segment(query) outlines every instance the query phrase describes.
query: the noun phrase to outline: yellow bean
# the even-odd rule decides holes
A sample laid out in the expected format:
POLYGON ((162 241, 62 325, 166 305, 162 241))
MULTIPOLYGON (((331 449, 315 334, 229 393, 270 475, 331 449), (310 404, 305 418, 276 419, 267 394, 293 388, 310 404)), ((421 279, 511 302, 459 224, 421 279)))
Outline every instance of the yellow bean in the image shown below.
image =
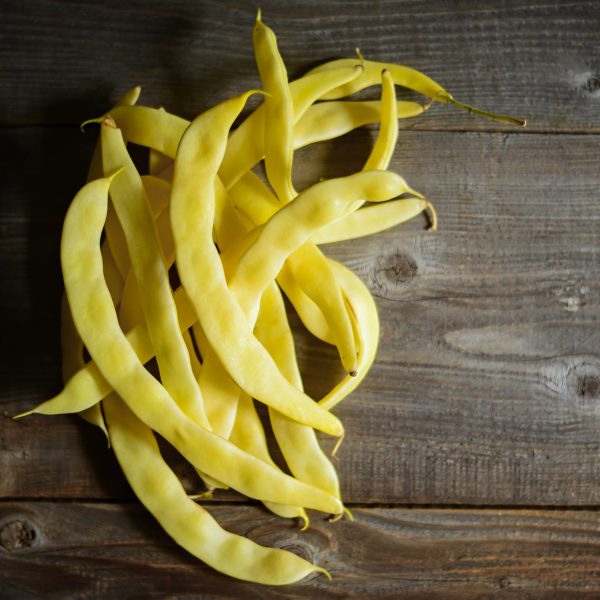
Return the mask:
MULTIPOLYGON (((239 448, 278 469, 277 465, 272 461, 267 445, 264 431, 252 399, 246 394, 241 394, 234 424, 229 440, 239 448)), ((265 506, 275 514, 285 518, 300 518, 304 520, 304 529, 308 526, 309 521, 305 511, 301 507, 265 502, 265 506)))
MULTIPOLYGON (((325 491, 338 498, 340 497, 339 484, 336 470, 327 456, 321 449, 313 429, 297 423, 273 409, 269 409, 270 420, 275 437, 290 470, 298 479, 325 491)), ((295 354, 294 343, 287 319, 284 302, 277 286, 273 283, 265 291, 261 300, 260 310, 256 326, 256 335, 271 354, 284 375, 298 388, 302 390, 302 382, 295 354)))
MULTIPOLYGON (((61 303, 61 327, 60 332, 61 338, 62 360, 62 373, 63 383, 66 384, 73 374, 80 370, 84 366, 83 353, 83 344, 73 322, 69 305, 66 296, 63 295, 61 303)), ((98 403, 81 412, 80 416, 89 423, 100 428, 108 438, 108 434, 100 406, 98 403)))
MULTIPOLYGON (((294 129, 294 145, 295 149, 314 143, 339 137, 353 130, 363 126, 379 122, 381 117, 381 101, 329 101, 313 105, 296 125, 294 129)), ((426 108, 416 102, 396 101, 396 107, 398 118, 410 118, 422 114, 426 108)))
POLYGON ((312 236, 312 241, 316 244, 327 244, 366 236, 383 231, 413 218, 428 208, 428 202, 419 198, 407 198, 362 208, 321 229, 312 236))
MULTIPOLYGON (((63 355, 63 384, 67 382, 74 373, 84 366, 83 355, 83 345, 73 323, 69 306, 64 294, 61 306, 61 343, 63 355)), ((123 285, 123 280, 111 251, 109 243, 106 239, 102 246, 102 253, 104 265, 104 274, 115 306, 119 301, 123 285)), ((97 426, 108 436, 103 416, 99 405, 94 405, 81 412, 80 416, 92 424, 97 426)), ((88 173, 88 181, 102 176, 101 152, 100 145, 96 144, 88 173)), ((117 106, 124 105, 134 105, 138 100, 141 90, 140 86, 130 89, 116 104, 117 106)), ((113 239, 121 233, 119 223, 113 223, 108 236, 113 239)))
MULTIPOLYGON (((19 418, 33 413, 49 415, 73 413, 82 411, 98 403, 112 391, 112 386, 105 379, 93 359, 70 378, 62 391, 54 397, 15 417, 19 418)), ((127 342, 143 365, 154 357, 154 352, 147 328, 145 323, 139 323, 128 331, 126 337, 127 342)), ((175 291, 173 296, 177 310, 180 330, 184 331, 190 328, 197 320, 192 306, 183 289, 179 288, 175 291)))
POLYGON ((142 180, 128 154, 121 132, 107 121, 101 125, 101 135, 103 166, 106 175, 121 169, 111 185, 111 198, 124 231, 131 260, 131 265, 136 281, 140 302, 157 360, 163 384, 176 402, 194 421, 210 430, 210 425, 205 413, 201 394, 192 370, 189 356, 178 325, 177 314, 156 229, 142 180))
POLYGON ((340 263, 330 259, 331 266, 334 270, 349 304, 353 315, 359 340, 358 371, 358 377, 346 377, 318 403, 322 406, 330 409, 335 406, 357 387, 364 379, 374 360, 376 354, 379 336, 379 322, 376 305, 371 294, 362 281, 349 269, 340 263))
POLYGON ((61 245, 61 260, 66 291, 75 324, 90 354, 115 390, 141 420, 174 445, 196 468, 254 498, 285 504, 292 504, 334 513, 341 512, 340 501, 323 492, 285 475, 196 424, 183 414, 161 384, 143 367, 120 329, 115 311, 102 274, 102 263, 99 243, 107 208, 107 194, 111 179, 106 178, 89 183, 78 193, 70 207, 65 220, 61 245))
MULTIPOLYGON (((351 95, 370 86, 380 83, 382 70, 388 70, 392 76, 395 84, 402 86, 422 94, 432 99, 437 98, 440 102, 444 101, 439 95, 448 93, 437 83, 421 72, 406 66, 363 59, 359 61, 363 66, 363 71, 359 77, 327 93, 322 99, 327 100, 334 100, 351 95)), ((358 62, 358 58, 347 58, 327 62, 312 69, 309 74, 331 69, 337 69, 354 65, 358 62)))
POLYGON ((171 221, 176 247, 176 261, 180 278, 193 305, 204 333, 230 375, 243 390, 253 397, 275 407, 292 418, 335 436, 343 435, 343 427, 337 418, 328 412, 316 410, 312 399, 295 389, 280 373, 270 357, 254 336, 242 311, 228 289, 220 258, 212 240, 214 216, 215 178, 225 150, 229 129, 246 101, 248 93, 222 103, 199 116, 186 131, 177 151, 171 199, 171 221))
POLYGON ((380 128, 378 136, 369 157, 362 170, 383 170, 387 169, 392 158, 396 144, 398 135, 398 117, 394 82, 389 71, 385 69, 382 73, 381 118, 380 128))
MULTIPOLYGON (((451 94, 426 75, 412 68, 396 64, 361 60, 364 70, 361 76, 351 82, 343 85, 327 94, 324 99, 331 100, 347 96, 379 82, 379 75, 383 69, 389 70, 396 84, 418 92, 428 97, 433 101, 444 103, 450 103, 473 114, 494 120, 520 126, 527 125, 524 120, 504 115, 498 115, 481 110, 455 100, 451 94)), ((357 58, 352 59, 340 59, 323 64, 310 71, 310 73, 318 72, 329 69, 337 69, 356 64, 357 58)))
POLYGON ((276 38, 272 30, 262 22, 259 11, 255 24, 253 38, 256 61, 263 89, 267 95, 264 101, 265 109, 264 126, 265 170, 269 181, 280 201, 284 203, 290 202, 296 195, 292 182, 293 137, 294 109, 285 66, 278 51, 276 38))
POLYGON ((316 571, 330 577, 326 571, 285 550, 265 548, 248 539, 223 530, 209 513, 188 497, 177 477, 163 460, 152 432, 113 393, 105 402, 111 441, 119 462, 136 495, 171 537, 186 550, 216 570, 239 579, 270 585, 284 585, 296 582, 316 571))

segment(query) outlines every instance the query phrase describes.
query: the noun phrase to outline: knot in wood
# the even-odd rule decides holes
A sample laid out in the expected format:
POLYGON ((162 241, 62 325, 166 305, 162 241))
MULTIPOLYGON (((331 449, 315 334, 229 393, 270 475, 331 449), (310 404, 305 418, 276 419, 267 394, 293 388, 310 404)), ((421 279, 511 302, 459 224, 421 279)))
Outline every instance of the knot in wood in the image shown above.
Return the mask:
POLYGON ((592 94, 600 93, 600 76, 592 76, 587 80, 586 85, 586 87, 588 91, 592 94))
POLYGON ((15 520, 4 524, 0 529, 0 546, 9 552, 13 552, 25 548, 32 547, 36 542, 38 537, 35 528, 31 524, 26 521, 20 520, 15 520))
POLYGON ((567 391, 571 400, 577 405, 582 408, 589 409, 600 407, 600 365, 587 361, 575 364, 568 370, 566 383, 567 391))
POLYGON ((281 549, 286 550, 300 557, 309 562, 313 562, 314 558, 309 548, 302 544, 295 543, 282 546, 281 545, 281 549))
POLYGON ((374 292, 379 296, 392 298, 396 289, 406 285, 414 279, 418 270, 417 264, 413 258, 407 254, 399 250, 395 250, 386 253, 377 258, 373 275, 374 292))

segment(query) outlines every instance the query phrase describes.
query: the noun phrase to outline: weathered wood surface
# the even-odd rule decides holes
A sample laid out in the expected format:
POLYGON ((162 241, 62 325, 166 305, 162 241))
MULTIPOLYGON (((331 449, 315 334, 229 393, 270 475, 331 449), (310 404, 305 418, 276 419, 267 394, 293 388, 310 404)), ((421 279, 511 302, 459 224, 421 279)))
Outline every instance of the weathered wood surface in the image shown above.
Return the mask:
MULTIPOLYGON (((340 453, 339 467, 345 497, 349 502, 592 505, 600 502, 600 364, 597 357, 600 335, 598 249, 600 245, 599 136, 403 132, 393 166, 437 204, 441 230, 425 232, 423 219, 363 240, 325 247, 325 251, 349 264, 367 282, 377 299, 382 323, 382 338, 378 359, 364 385, 336 411, 344 420, 348 434, 340 453)), ((3 363, 3 411, 11 416, 60 390, 58 324, 60 285, 58 246, 62 216, 85 171, 84 164, 93 136, 63 129, 30 128, 0 130, 1 147, 31 149, 27 160, 5 155, 0 166, 8 176, 11 202, 1 208, 6 252, 1 257, 11 282, 3 291, 4 333, 8 348, 3 363)), ((130 494, 120 475, 109 474, 115 464, 100 435, 73 417, 46 418, 33 416, 17 423, 5 418, 0 431, 0 493, 9 497, 127 498, 130 494)), ((369 132, 362 132, 298 153, 296 183, 301 187, 323 175, 338 175, 358 168, 369 148, 369 132)), ((318 398, 339 375, 335 353, 299 331, 298 346, 308 391, 318 398)), ((199 484, 189 473, 190 490, 199 484)))
POLYGON ((465 599, 483 598, 592 599, 600 594, 600 524, 597 511, 501 511, 356 509, 354 523, 314 521, 309 531, 302 533, 291 524, 271 517, 258 507, 212 506, 211 511, 227 529, 246 535, 261 544, 287 548, 326 567, 334 577, 330 584, 322 575, 283 589, 233 581, 201 564, 174 544, 148 514, 135 505, 40 503, 5 503, 0 505, 0 596, 6 600, 29 598, 61 599, 74 596, 82 600, 94 598, 306 598, 465 599))
MULTIPOLYGON (((329 524, 316 518, 306 535, 233 493, 221 493, 211 508, 226 527, 266 544, 289 546, 333 570, 333 585, 320 577, 282 591, 243 584, 214 573, 180 550, 137 504, 101 434, 73 416, 12 421, 10 417, 60 390, 58 319, 61 289, 58 253, 61 222, 71 197, 83 182, 95 134, 67 127, 102 112, 133 83, 144 86, 143 101, 191 117, 220 99, 259 84, 251 51, 251 28, 257 6, 242 2, 137 1, 129 2, 10 0, 0 3, 0 171, 2 175, 0 238, 2 360, 0 364, 0 589, 1 598, 218 597, 546 598, 598 598, 600 594, 600 361, 600 253, 600 46, 600 6, 597 2, 443 1, 290 3, 272 0, 261 1, 265 18, 279 34, 280 46, 294 78, 322 60, 348 54, 358 45, 368 58, 397 61, 424 70, 465 102, 529 119, 529 129, 521 130, 475 118, 450 107, 435 106, 424 116, 403 122, 394 167, 437 205, 441 231, 426 232, 424 218, 373 238, 324 248, 359 273, 375 294, 383 323, 379 359, 361 389, 336 410, 349 432, 338 456, 343 496, 354 509, 358 522, 329 524)), ((299 151, 295 161, 296 186, 361 168, 374 134, 364 129, 337 142, 299 151)), ((335 353, 302 332, 296 321, 299 356, 309 392, 319 397, 339 376, 335 353)), ((189 491, 196 491, 199 483, 187 465, 170 456, 189 491)))
MULTIPOLYGON (((290 2, 266 0, 260 3, 266 20, 275 29, 290 74, 294 77, 326 59, 351 55, 358 46, 366 57, 408 64, 429 74, 463 101, 485 108, 528 118, 530 130, 600 132, 600 5, 592 0, 566 3, 561 0, 534 2, 518 0, 492 3, 473 0, 454 2, 448 0, 373 2, 290 2)), ((190 117, 225 97, 258 84, 252 51, 251 33, 257 5, 247 1, 196 2, 164 0, 52 2, 41 0, 4 0, 0 5, 0 62, 3 66, 3 84, 0 89, 0 121, 5 124, 76 123, 105 111, 109 101, 137 83, 144 87, 144 101, 190 117)), ((457 110, 437 110, 426 120, 413 121, 407 126, 428 129, 498 129, 502 126, 470 117, 457 110)))
MULTIPOLYGON (((379 301, 383 337, 378 359, 365 384, 338 411, 349 432, 341 451, 339 465, 345 497, 351 502, 593 505, 600 500, 599 422, 600 368, 596 354, 600 338, 598 295, 600 194, 598 184, 600 137, 404 132, 394 166, 436 203, 440 214, 440 232, 423 231, 424 220, 356 242, 329 246, 324 250, 348 263, 368 284, 379 301)), ((84 173, 81 147, 88 149, 90 139, 76 131, 33 129, 0 131, 6 149, 14 138, 36 153, 21 167, 8 190, 14 200, 3 209, 4 241, 12 250, 2 255, 12 283, 3 293, 6 343, 13 349, 4 359, 4 411, 10 416, 59 391, 58 306, 61 292, 58 253, 61 219, 78 182, 62 173, 84 173)), ((129 493, 121 478, 105 477, 114 464, 100 436, 73 418, 31 417, 18 423, 6 419, 0 431, 1 492, 8 497, 127 497, 129 493), (65 469, 65 449, 72 450, 65 469)), ((339 174, 358 165, 368 148, 368 133, 345 137, 343 164, 333 142, 298 154, 296 183, 302 186, 322 175, 339 174)), ((316 396, 323 394, 339 372, 334 351, 301 334, 297 340, 308 390, 316 396)), ((14 172, 11 155, 2 160, 3 172, 14 172)))

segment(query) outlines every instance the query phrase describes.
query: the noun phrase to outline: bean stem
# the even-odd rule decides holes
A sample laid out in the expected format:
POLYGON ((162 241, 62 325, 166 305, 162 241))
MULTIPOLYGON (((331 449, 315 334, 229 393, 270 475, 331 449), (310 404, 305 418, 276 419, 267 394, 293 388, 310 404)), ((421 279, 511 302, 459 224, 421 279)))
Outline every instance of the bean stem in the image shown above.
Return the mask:
POLYGON ((523 127, 526 127, 526 120, 504 115, 500 115, 481 110, 461 102, 455 99, 450 95, 445 93, 440 93, 432 100, 436 100, 453 104, 457 107, 467 111, 472 114, 477 115, 482 117, 523 127))

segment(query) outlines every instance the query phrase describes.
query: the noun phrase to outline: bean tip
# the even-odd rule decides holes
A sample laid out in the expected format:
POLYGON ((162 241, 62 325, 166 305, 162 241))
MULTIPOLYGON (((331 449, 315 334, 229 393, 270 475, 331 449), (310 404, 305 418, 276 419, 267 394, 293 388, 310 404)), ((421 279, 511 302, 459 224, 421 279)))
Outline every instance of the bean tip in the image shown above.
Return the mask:
POLYGON ((340 447, 343 441, 345 436, 345 432, 342 432, 340 436, 338 437, 334 446, 331 452, 331 456, 334 458, 337 458, 336 454, 340 447))
POLYGON ((212 499, 213 497, 213 490, 207 490, 207 491, 197 494, 191 494, 187 496, 192 500, 197 501, 197 500, 212 499))
POLYGON ((34 413, 34 409, 30 410, 16 415, 12 417, 13 420, 17 420, 30 415, 34 413))
POLYGON ((86 120, 80 124, 80 129, 83 134, 85 131, 85 127, 93 123, 100 124, 104 121, 105 117, 105 115, 103 115, 103 116, 86 120))
POLYGON ((526 126, 526 120, 506 115, 497 114, 482 110, 459 101, 455 99, 448 93, 438 93, 443 102, 448 102, 461 109, 465 110, 471 114, 485 118, 522 127, 526 126))
POLYGON ((272 98, 272 94, 264 90, 258 89, 254 89, 247 92, 248 96, 255 94, 258 94, 264 96, 268 98, 272 98))
POLYGON ((429 201, 425 201, 425 208, 430 216, 430 221, 431 221, 429 229, 435 231, 438 227, 438 222, 437 213, 434 207, 429 201))
POLYGON ((301 519, 303 520, 303 524, 301 528, 300 529, 301 532, 308 530, 310 524, 310 520, 307 514, 305 513, 301 515, 301 519))
POLYGON ((365 60, 359 48, 357 48, 359 47, 355 48, 355 53, 360 62, 364 69, 365 61, 365 60))

